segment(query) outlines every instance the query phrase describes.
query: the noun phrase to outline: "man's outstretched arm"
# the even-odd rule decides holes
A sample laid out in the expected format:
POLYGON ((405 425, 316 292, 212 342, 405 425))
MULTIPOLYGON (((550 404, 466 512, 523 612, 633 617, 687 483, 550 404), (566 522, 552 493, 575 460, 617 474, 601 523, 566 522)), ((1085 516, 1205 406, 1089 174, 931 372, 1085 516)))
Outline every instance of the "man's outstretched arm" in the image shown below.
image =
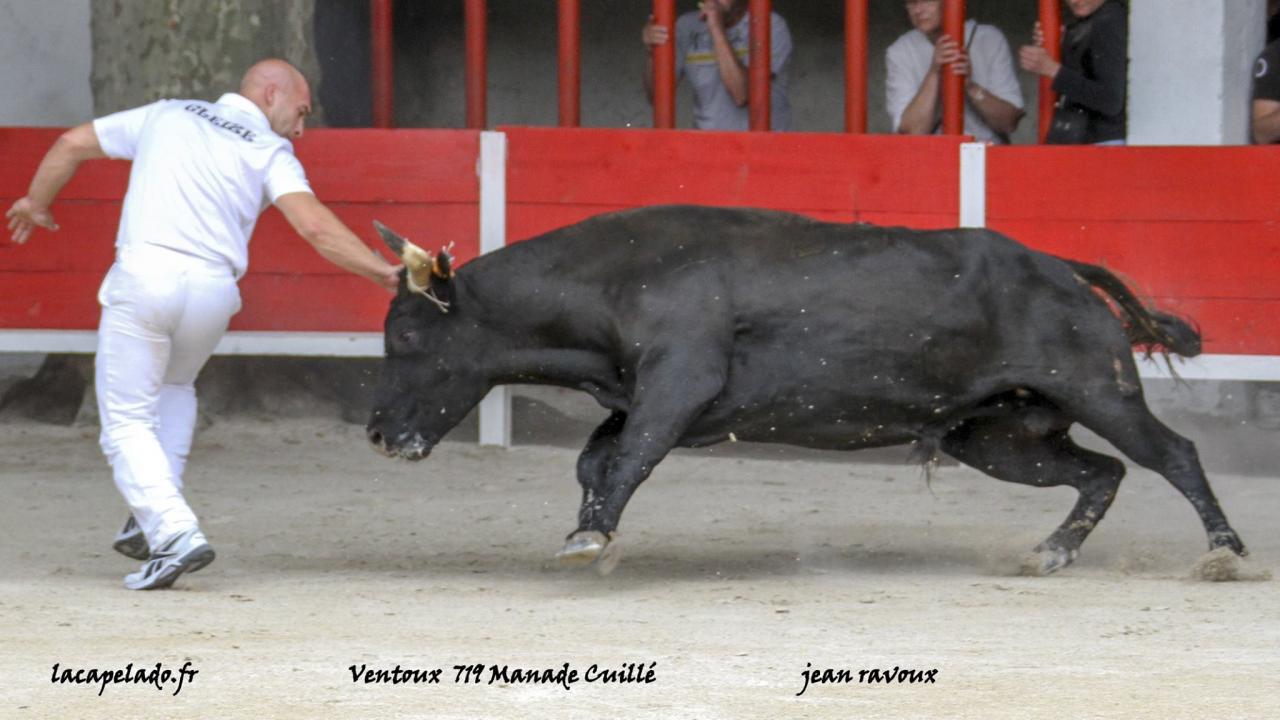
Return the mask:
POLYGON ((52 230, 58 229, 49 208, 58 194, 75 173, 84 160, 106 157, 91 123, 86 123, 75 127, 62 134, 46 154, 33 177, 26 196, 17 200, 6 213, 12 241, 18 244, 25 243, 36 226, 52 230))
POLYGON ((330 210, 310 192, 292 192, 280 196, 275 203, 292 227, 326 259, 345 270, 369 279, 389 289, 395 289, 398 284, 398 266, 393 266, 369 248, 330 210))

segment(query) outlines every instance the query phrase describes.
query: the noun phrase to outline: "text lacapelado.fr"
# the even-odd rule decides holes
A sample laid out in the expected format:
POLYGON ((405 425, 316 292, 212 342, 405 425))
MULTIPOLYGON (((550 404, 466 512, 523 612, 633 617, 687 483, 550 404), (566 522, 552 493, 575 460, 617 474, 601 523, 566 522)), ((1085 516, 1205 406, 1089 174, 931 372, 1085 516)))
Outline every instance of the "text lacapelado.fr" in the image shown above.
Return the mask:
POLYGON ((53 664, 51 681, 55 684, 76 684, 99 685, 98 696, 102 695, 108 685, 150 685, 161 691, 176 680, 176 687, 171 695, 177 696, 186 682, 193 681, 199 671, 191 667, 192 663, 188 661, 176 671, 165 668, 163 664, 158 662, 152 667, 135 667, 131 662, 123 668, 109 669, 92 668, 88 669, 64 667, 59 663, 53 664))

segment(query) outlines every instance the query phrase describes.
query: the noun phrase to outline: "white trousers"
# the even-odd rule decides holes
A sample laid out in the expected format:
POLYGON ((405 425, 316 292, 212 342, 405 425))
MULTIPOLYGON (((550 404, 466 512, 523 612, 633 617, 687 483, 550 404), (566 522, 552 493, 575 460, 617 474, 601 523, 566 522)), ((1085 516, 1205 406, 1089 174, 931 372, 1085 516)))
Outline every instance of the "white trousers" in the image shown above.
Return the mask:
POLYGON ((193 382, 227 328, 228 321, 240 309, 240 296, 231 267, 155 246, 140 245, 121 249, 98 294, 102 309, 95 366, 96 393, 101 423, 100 445, 112 468, 114 481, 152 548, 198 523, 182 494, 182 478, 196 422, 196 396, 193 382))

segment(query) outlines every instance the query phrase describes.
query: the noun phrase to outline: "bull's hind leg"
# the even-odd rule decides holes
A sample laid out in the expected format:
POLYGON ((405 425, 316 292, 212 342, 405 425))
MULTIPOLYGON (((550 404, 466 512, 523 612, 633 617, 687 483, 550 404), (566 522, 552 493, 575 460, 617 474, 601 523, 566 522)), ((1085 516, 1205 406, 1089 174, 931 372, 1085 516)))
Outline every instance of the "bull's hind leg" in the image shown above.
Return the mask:
POLYGON ((1107 440, 1136 463, 1163 476, 1189 500, 1199 516, 1207 533, 1209 550, 1226 546, 1239 556, 1248 555, 1245 547, 1236 533, 1230 526, 1203 472, 1194 443, 1171 430, 1152 415, 1141 395, 1094 400, 1087 408, 1080 408, 1079 422, 1107 440))
POLYGON ((969 419, 943 437, 942 449, 957 459, 998 479, 1041 487, 1067 485, 1075 487, 1079 493, 1077 502, 1065 521, 1046 539, 1035 548, 1037 556, 1029 570, 1038 574, 1048 574, 1068 565, 1078 554, 1079 548, 1110 506, 1126 469, 1119 460, 1081 448, 1068 436, 1066 419, 1050 411, 1038 409, 1010 415, 969 419))

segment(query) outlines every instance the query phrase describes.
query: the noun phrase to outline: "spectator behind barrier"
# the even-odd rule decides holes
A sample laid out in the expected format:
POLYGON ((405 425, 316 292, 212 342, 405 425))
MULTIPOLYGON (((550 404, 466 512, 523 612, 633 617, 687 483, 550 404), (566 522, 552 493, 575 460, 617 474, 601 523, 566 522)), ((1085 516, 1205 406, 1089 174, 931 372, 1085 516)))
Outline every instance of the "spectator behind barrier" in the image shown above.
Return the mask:
POLYGON ((1034 44, 1020 48, 1019 57, 1023 69, 1052 79, 1052 89, 1059 95, 1051 126, 1044 142, 1050 144, 1124 144, 1126 135, 1126 117, 1128 21, 1127 6, 1120 0, 1065 0, 1075 19, 1067 28, 1062 46, 1062 64, 1049 56, 1043 45, 1043 34, 1038 22, 1034 30, 1034 44))
POLYGON ((1007 143, 1024 114, 1022 96, 1014 70, 1009 44, 998 28, 969 19, 964 26, 965 46, 942 32, 942 0, 905 0, 905 7, 913 29, 899 37, 887 50, 886 106, 895 132, 906 134, 926 134, 940 132, 942 67, 950 62, 953 73, 964 75, 965 92, 964 133, 986 142, 1007 143))
POLYGON ((1252 137, 1254 142, 1260 144, 1270 144, 1280 141, 1280 39, 1267 45, 1255 62, 1252 95, 1252 137))
MULTIPOLYGON (((748 94, 749 20, 746 0, 701 0, 697 10, 682 14, 675 22, 675 67, 677 80, 682 76, 687 77, 694 92, 694 126, 699 129, 726 130, 749 130, 748 94)), ((789 64, 792 48, 791 36, 785 20, 775 12, 771 14, 771 127, 775 130, 791 130, 791 109, 788 97, 789 64)), ((653 98, 653 49, 669 40, 667 28, 655 24, 651 14, 642 31, 642 41, 646 48, 645 92, 651 103, 653 98)))

